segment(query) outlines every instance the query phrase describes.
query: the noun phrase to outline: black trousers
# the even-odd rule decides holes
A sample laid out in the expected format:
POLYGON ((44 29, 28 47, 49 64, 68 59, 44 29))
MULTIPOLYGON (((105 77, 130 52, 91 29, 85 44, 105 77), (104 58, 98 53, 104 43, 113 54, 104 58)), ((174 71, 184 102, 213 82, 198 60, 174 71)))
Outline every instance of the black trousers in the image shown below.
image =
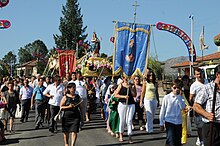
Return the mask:
POLYGON ((30 109, 31 103, 31 98, 27 99, 23 99, 21 102, 22 107, 21 120, 23 121, 25 118, 27 122, 29 113, 30 109))
POLYGON ((60 106, 58 106, 50 105, 51 119, 50 120, 51 124, 50 122, 50 126, 53 130, 57 130, 57 124, 55 120, 54 119, 54 118, 58 113, 60 109, 60 106))
MULTIPOLYGON (((212 146, 220 146, 220 123, 213 123, 213 127, 212 142, 212 146)), ((202 128, 202 132, 203 136, 204 146, 209 146, 210 130, 210 123, 205 123, 202 128)))

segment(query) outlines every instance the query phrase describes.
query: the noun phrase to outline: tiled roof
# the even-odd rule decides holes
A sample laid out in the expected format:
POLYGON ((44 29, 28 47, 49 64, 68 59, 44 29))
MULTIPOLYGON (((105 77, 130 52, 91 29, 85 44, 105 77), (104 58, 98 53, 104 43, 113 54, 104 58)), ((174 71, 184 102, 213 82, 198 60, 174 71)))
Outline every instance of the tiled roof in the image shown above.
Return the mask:
MULTIPOLYGON (((216 52, 216 53, 211 54, 203 56, 204 57, 197 57, 197 58, 193 65, 197 65, 201 62, 203 61, 201 60, 205 61, 216 60, 220 60, 220 52, 216 52)), ((183 62, 176 64, 173 66, 170 67, 172 68, 185 67, 189 67, 190 66, 190 62, 188 61, 184 61, 186 62, 183 62)))
POLYGON ((32 61, 29 61, 18 66, 21 67, 26 66, 30 66, 33 67, 37 65, 35 64, 39 61, 35 60, 30 60, 32 61))

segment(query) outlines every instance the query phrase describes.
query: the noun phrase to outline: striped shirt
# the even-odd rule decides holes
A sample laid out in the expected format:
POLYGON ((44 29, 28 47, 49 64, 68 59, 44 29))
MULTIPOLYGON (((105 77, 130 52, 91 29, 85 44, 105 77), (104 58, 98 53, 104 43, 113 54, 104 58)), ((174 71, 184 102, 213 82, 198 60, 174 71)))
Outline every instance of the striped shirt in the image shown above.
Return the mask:
MULTIPOLYGON (((211 113, 212 111, 212 103, 213 99, 214 85, 215 85, 214 82, 210 82, 212 83, 209 83, 201 87, 198 91, 198 93, 195 98, 195 102, 201 105, 206 111, 211 113)), ((220 122, 220 92, 218 91, 217 90, 215 109, 215 115, 216 121, 220 122)), ((202 120, 206 123, 210 121, 207 118, 203 117, 202 117, 202 120)))

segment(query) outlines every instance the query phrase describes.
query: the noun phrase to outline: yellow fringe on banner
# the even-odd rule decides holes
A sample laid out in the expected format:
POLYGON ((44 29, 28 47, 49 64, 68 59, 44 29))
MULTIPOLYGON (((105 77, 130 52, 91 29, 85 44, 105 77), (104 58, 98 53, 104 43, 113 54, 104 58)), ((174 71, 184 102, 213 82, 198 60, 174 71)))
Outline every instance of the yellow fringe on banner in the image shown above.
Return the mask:
POLYGON ((185 111, 186 110, 182 110, 182 135, 181 142, 182 144, 186 144, 187 140, 187 115, 185 111))

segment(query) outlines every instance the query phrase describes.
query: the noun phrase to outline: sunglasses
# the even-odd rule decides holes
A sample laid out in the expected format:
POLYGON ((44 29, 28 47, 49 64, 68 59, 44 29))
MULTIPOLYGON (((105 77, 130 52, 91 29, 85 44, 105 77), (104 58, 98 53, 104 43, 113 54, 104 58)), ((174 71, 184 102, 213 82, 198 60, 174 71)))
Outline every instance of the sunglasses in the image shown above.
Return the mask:
POLYGON ((179 87, 175 87, 174 85, 173 89, 175 90, 176 89, 181 89, 179 87))

